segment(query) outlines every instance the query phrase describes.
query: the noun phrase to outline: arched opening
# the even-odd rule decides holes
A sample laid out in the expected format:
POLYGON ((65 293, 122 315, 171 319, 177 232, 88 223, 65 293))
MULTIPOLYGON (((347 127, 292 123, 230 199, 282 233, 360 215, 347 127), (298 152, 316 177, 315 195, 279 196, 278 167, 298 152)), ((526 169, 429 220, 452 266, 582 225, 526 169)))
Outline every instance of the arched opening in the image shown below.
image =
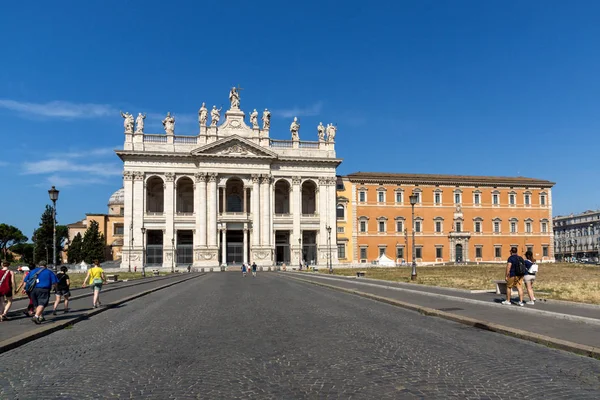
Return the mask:
POLYGON ((227 181, 225 190, 226 200, 226 212, 243 212, 243 202, 244 198, 243 194, 244 190, 244 185, 242 180, 238 178, 231 178, 227 181))
POLYGON ((316 214, 316 190, 317 188, 315 182, 308 180, 310 181, 305 181, 302 185, 302 214, 316 214))
POLYGON ((345 208, 343 204, 338 204, 336 208, 336 218, 339 220, 344 220, 345 218, 345 208))
POLYGON ((289 200, 290 186, 287 181, 282 179, 276 182, 274 190, 275 192, 275 214, 290 214, 289 200))
POLYGON ((194 201, 193 184, 192 180, 188 177, 182 177, 177 181, 176 196, 177 194, 176 205, 176 209, 177 213, 194 213, 194 201))
POLYGON ((159 177, 154 176, 147 180, 146 185, 146 212, 153 213, 164 213, 164 184, 163 180, 159 177))
POLYGON ((456 244, 455 249, 455 260, 458 264, 459 263, 463 261, 463 246, 460 244, 456 244))

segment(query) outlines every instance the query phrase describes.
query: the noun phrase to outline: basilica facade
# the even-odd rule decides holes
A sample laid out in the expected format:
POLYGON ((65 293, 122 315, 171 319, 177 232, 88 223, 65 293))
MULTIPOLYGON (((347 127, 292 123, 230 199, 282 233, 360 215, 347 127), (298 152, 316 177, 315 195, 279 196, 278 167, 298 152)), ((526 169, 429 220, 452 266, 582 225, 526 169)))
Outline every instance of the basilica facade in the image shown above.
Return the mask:
POLYGON ((290 140, 273 139, 270 135, 270 112, 265 108, 260 119, 256 108, 249 116, 249 126, 240 105, 240 96, 237 88, 232 88, 229 95, 230 105, 221 122, 221 110, 214 106, 209 111, 203 103, 198 113, 199 131, 197 135, 179 135, 175 133, 176 116, 168 114, 163 121, 164 134, 149 134, 144 132, 145 115, 139 114, 136 119, 129 113, 123 114, 125 133, 124 148, 116 152, 124 164, 124 220, 122 268, 145 266, 159 268, 188 267, 216 271, 225 266, 236 266, 246 262, 268 268, 278 265, 316 265, 337 264, 336 221, 336 168, 342 161, 336 157, 335 146, 336 127, 330 124, 326 127, 321 124, 313 131, 314 140, 300 140, 300 122, 295 118, 290 127, 290 140))

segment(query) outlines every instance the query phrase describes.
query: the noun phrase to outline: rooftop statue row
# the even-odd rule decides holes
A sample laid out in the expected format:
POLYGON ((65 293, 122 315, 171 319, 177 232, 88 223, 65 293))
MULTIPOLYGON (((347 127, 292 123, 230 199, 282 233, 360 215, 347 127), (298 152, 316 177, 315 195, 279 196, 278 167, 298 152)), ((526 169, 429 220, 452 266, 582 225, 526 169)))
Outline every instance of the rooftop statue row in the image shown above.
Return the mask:
MULTIPOLYGON (((334 124, 328 124, 326 128, 321 121, 317 127, 318 137, 320 142, 326 141, 329 142, 334 142, 337 128, 334 124)), ((292 141, 300 141, 299 135, 300 125, 298 122, 298 118, 295 116, 290 126, 290 131, 292 135, 292 141)))

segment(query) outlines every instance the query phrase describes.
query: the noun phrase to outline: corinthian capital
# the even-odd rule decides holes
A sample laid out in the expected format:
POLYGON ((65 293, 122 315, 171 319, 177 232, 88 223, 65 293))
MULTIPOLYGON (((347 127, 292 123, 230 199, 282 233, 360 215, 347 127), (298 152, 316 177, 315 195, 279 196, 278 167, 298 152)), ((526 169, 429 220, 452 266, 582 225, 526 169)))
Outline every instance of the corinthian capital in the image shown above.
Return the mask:
POLYGON ((206 182, 207 176, 207 174, 203 172, 199 173, 196 173, 194 174, 195 180, 197 183, 203 182, 206 182))

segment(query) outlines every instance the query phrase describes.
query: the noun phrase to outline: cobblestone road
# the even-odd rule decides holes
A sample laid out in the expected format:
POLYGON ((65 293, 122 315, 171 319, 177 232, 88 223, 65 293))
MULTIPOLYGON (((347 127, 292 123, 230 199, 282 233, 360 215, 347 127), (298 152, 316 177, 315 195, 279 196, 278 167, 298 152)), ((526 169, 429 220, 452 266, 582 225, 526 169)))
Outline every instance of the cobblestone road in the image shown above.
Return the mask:
POLYGON ((274 273, 262 273, 255 279, 232 273, 221 273, 183 283, 128 303, 0 356, 0 399, 74 398, 223 399, 267 399, 316 398, 390 399, 419 398, 506 399, 561 398, 596 399, 600 397, 600 361, 550 349, 524 341, 430 317, 373 301, 293 281, 274 273))

